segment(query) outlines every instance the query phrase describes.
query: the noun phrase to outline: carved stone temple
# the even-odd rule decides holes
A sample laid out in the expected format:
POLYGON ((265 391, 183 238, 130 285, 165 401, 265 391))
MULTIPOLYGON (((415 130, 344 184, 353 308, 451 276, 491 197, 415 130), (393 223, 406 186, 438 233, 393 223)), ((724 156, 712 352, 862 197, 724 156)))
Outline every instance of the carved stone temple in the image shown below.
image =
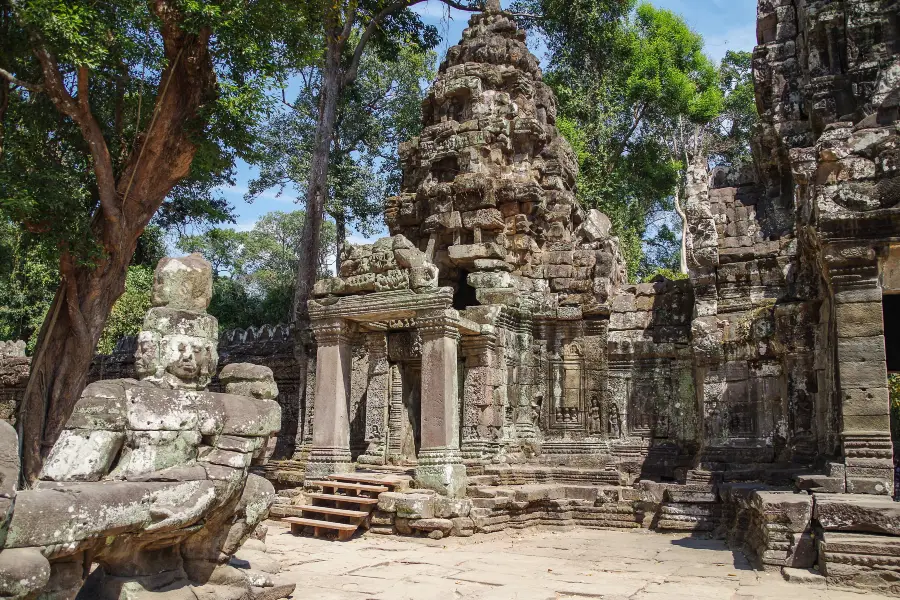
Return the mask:
MULTIPOLYGON (((279 588, 260 589, 240 554, 258 538, 237 549, 268 511, 302 528, 315 509, 355 515, 366 534, 464 536, 529 527, 647 529, 722 537, 760 568, 826 579, 828 586, 857 587, 900 597, 900 505, 896 501, 888 372, 900 372, 900 14, 896 0, 759 0, 753 68, 761 124, 755 134, 752 165, 729 170, 690 166, 686 204, 688 279, 630 284, 609 218, 576 202, 578 175, 574 152, 556 128, 556 101, 514 20, 495 3, 472 17, 460 43, 450 49, 422 105, 423 133, 402 145, 403 191, 387 201, 385 217, 391 235, 368 245, 346 246, 336 277, 318 281, 308 307, 318 351, 304 378, 297 370, 288 326, 267 326, 217 335, 217 322, 205 312, 209 297, 207 265, 197 256, 161 262, 159 294, 140 334, 95 361, 92 379, 34 489, 16 492, 15 433, 0 426, 0 597, 33 597, 34 589, 69 590, 91 583, 100 587, 151 586, 150 573, 161 570, 200 593, 213 581, 233 581, 251 597, 278 598, 279 588), (340 489, 367 490, 366 510, 342 510, 340 489), (64 492, 85 519, 68 528, 45 525, 69 522, 57 500, 64 492), (27 589, 14 587, 26 563, 44 577, 27 589), (114 520, 95 518, 95 506, 131 507, 114 520), (104 567, 94 582, 80 568, 87 559, 104 567)), ((21 344, 0 345, 0 416, 13 423, 28 371, 21 344)))
POLYGON ((345 249, 337 277, 317 282, 309 308, 318 348, 294 455, 282 468, 305 471, 307 481, 350 470, 411 473, 414 491, 382 493, 370 529, 377 533, 461 535, 534 525, 615 527, 704 532, 727 537, 767 568, 807 568, 817 564, 831 584, 867 587, 898 595, 900 512, 893 501, 894 475, 887 370, 900 370, 900 336, 900 69, 896 3, 766 1, 759 4, 758 45, 752 57, 761 122, 754 145, 755 164, 732 171, 692 165, 687 176, 687 280, 630 284, 607 216, 579 206, 574 193, 578 175, 573 150, 555 127, 556 103, 517 24, 496 6, 472 17, 460 43, 450 49, 423 103, 423 133, 399 147, 404 176, 401 195, 388 199, 385 218, 392 237, 345 249))

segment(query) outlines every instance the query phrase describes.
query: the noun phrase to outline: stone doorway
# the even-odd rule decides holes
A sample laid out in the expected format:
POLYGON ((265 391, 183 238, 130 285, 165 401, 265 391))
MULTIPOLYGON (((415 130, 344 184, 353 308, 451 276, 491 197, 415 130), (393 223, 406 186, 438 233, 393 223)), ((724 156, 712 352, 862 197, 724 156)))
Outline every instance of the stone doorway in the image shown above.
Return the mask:
POLYGON ((408 466, 416 466, 421 445, 421 366, 417 364, 407 363, 400 366, 402 395, 401 416, 398 430, 392 433, 398 435, 400 453, 398 460, 401 465, 408 466))

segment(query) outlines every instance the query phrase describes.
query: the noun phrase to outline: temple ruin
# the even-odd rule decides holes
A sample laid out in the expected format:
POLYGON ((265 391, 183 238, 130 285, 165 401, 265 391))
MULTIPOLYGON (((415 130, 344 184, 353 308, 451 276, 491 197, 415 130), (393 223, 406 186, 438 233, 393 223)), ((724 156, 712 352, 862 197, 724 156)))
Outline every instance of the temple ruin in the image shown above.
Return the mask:
MULTIPOLYGON (((92 380, 34 490, 18 492, 5 475, 0 501, 16 507, 1 523, 0 573, 13 552, 40 564, 46 585, 82 584, 58 574, 88 553, 105 567, 110 587, 148 574, 121 570, 128 537, 144 531, 132 554, 147 546, 206 563, 168 566, 193 584, 204 580, 198 569, 222 569, 265 512, 277 487, 271 514, 320 531, 330 522, 387 535, 466 536, 534 526, 651 529, 725 538, 765 570, 815 569, 828 583, 900 596, 900 504, 896 504, 888 371, 900 371, 900 36, 896 1, 760 1, 753 65, 761 124, 754 139, 754 163, 735 170, 690 166, 686 206, 688 279, 630 284, 609 218, 576 202, 577 161, 556 126, 556 101, 514 20, 495 3, 472 17, 460 43, 450 48, 423 103, 422 134, 400 146, 403 188, 384 210, 390 237, 344 249, 336 277, 318 281, 308 307, 318 352, 305 378, 299 378, 287 326, 265 326, 218 335, 202 277, 170 289, 193 290, 175 307, 161 289, 141 334, 95 362, 92 380), (131 523, 126 538, 103 545, 104 527, 56 538, 28 519, 46 509, 49 488, 92 490, 101 505, 121 490, 184 486, 188 481, 195 506, 165 506, 170 516, 158 522, 155 509, 131 523), (116 400, 138 397, 147 409, 112 410, 116 400), (190 528, 202 512, 218 530, 190 528), (193 427, 164 427, 176 413, 193 427), (206 489, 227 500, 202 503, 206 489), (247 406, 260 416, 249 427, 247 406)), ((0 417, 11 421, 28 376, 22 345, 0 346, 0 417)), ((197 256, 160 264, 161 280, 208 268, 197 256)), ((0 431, 6 459, 16 439, 8 426, 0 431)))

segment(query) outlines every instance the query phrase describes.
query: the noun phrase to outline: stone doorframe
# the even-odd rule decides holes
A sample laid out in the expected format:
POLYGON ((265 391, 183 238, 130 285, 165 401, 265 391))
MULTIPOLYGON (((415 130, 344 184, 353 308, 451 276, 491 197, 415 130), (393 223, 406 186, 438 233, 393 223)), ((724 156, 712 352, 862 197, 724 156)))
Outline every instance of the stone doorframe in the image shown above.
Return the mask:
POLYGON ((836 361, 841 408, 841 434, 845 466, 846 490, 851 493, 892 495, 894 473, 889 414, 889 406, 882 309, 882 282, 883 257, 888 249, 884 246, 857 240, 839 240, 828 243, 824 252, 833 302, 832 312, 837 342, 836 361))
POLYGON ((449 496, 460 497, 465 493, 466 477, 460 453, 460 404, 457 375, 458 343, 460 336, 476 336, 481 334, 481 326, 462 317, 452 307, 452 288, 440 288, 433 291, 416 293, 409 290, 381 292, 309 301, 309 311, 317 348, 313 441, 306 467, 306 477, 313 479, 336 473, 356 470, 350 455, 349 412, 351 334, 358 327, 371 333, 365 337, 370 351, 375 350, 375 360, 370 360, 370 384, 374 382, 371 397, 367 394, 366 439, 372 452, 383 452, 387 417, 388 371, 382 339, 391 321, 412 319, 422 338, 421 417, 421 447, 415 474, 418 485, 449 496))

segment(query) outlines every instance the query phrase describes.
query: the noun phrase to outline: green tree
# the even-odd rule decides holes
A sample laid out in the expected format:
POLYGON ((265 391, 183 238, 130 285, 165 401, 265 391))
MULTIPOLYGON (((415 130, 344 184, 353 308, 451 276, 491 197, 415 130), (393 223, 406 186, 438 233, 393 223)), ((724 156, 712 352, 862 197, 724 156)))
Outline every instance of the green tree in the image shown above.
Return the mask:
MULTIPOLYGON (((348 225, 364 234, 372 234, 383 213, 384 199, 399 190, 401 172, 397 151, 399 143, 418 134, 421 127, 421 102, 424 96, 420 82, 433 79, 435 55, 416 46, 400 48, 398 54, 385 59, 372 50, 364 52, 357 79, 346 88, 339 104, 335 123, 328 175, 328 192, 324 210, 333 220, 337 230, 335 256, 340 256, 348 225)), ((312 65, 298 77, 302 87, 293 102, 282 101, 285 107, 263 126, 258 136, 258 156, 259 176, 250 182, 246 199, 251 202, 272 187, 280 194, 290 187, 300 196, 306 193, 317 122, 319 90, 322 83, 321 69, 312 65)))
POLYGON ((738 166, 747 164, 752 160, 751 151, 751 138, 759 117, 756 105, 752 68, 752 56, 750 52, 728 50, 719 65, 719 85, 724 98, 723 109, 716 121, 712 139, 709 144, 708 150, 714 165, 738 166))
POLYGON ((229 180, 236 157, 251 157, 253 124, 267 108, 265 91, 299 64, 306 64, 312 39, 300 5, 275 0, 241 1, 168 0, 101 2, 90 0, 0 0, 0 101, 3 121, 0 163, 0 212, 54 249, 60 283, 37 342, 29 381, 19 418, 25 480, 34 481, 40 469, 43 449, 51 448, 85 384, 90 360, 114 303, 125 289, 127 269, 142 231, 169 197, 161 216, 179 222, 186 215, 225 214, 221 200, 204 193, 229 180))
MULTIPOLYGON (((209 312, 218 318, 221 329, 243 328, 268 323, 289 322, 293 297, 294 278, 300 258, 297 249, 305 218, 304 211, 272 212, 261 216, 251 231, 242 232, 229 229, 210 229, 202 234, 182 237, 176 245, 184 252, 199 252, 212 263, 214 273, 213 294, 209 312)), ((318 274, 323 277, 328 271, 329 249, 334 242, 335 229, 329 222, 323 230, 323 245, 318 262, 318 274)))
POLYGON ((124 293, 117 299, 110 314, 97 346, 97 352, 107 354, 113 351, 118 340, 123 336, 136 335, 140 330, 145 316, 151 306, 151 296, 154 274, 154 269, 143 265, 133 265, 128 268, 124 293))
POLYGON ((580 162, 578 197, 583 204, 603 210, 613 222, 632 280, 640 280, 659 268, 677 269, 678 232, 673 224, 674 196, 682 166, 667 137, 670 125, 680 117, 691 122, 709 122, 717 117, 723 105, 715 67, 702 53, 702 38, 671 12, 629 0, 519 0, 513 10, 525 13, 524 24, 541 32, 547 41, 550 63, 544 77, 559 99, 558 127, 574 146, 580 162))
POLYGON ((58 272, 52 256, 52 250, 45 247, 38 238, 23 232, 16 223, 0 219, 0 340, 26 340, 29 351, 33 349, 36 339, 34 332, 39 329, 54 295, 58 282, 58 272))
MULTIPOLYGON (((329 191, 328 179, 338 108, 347 89, 355 83, 359 75, 363 56, 371 48, 383 58, 398 55, 402 48, 417 47, 420 51, 433 49, 438 41, 437 28, 423 25, 420 17, 408 8, 425 0, 312 0, 306 4, 310 21, 315 23, 315 30, 319 37, 321 84, 318 91, 315 133, 310 155, 304 207, 307 215, 298 253, 302 257, 317 256, 321 245, 321 233, 329 191)), ((296 274, 292 312, 295 335, 295 351, 301 375, 300 389, 305 389, 305 368, 311 341, 308 335, 308 300, 316 278, 316 262, 309 260, 300 260, 296 274)), ((446 5, 463 10, 477 10, 485 5, 479 0, 438 0, 446 5)), ((489 7, 499 10, 499 0, 488 0, 489 7)))

